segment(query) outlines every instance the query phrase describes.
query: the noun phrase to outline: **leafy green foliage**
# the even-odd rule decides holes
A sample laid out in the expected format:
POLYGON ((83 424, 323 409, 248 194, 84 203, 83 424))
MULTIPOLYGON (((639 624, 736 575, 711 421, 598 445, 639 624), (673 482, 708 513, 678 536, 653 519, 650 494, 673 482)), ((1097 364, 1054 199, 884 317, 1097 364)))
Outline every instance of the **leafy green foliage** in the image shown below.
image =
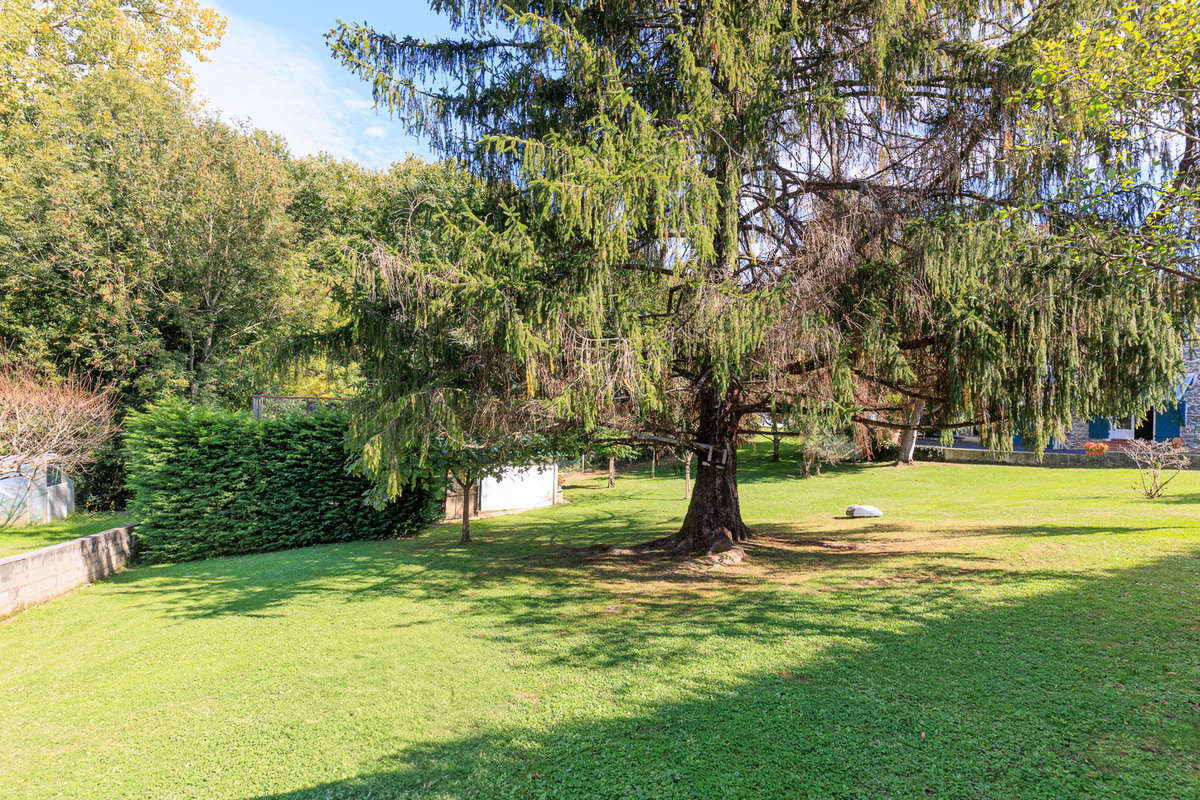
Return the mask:
POLYGON ((192 0, 4 0, 0 15, 0 124, 21 116, 37 116, 39 103, 85 76, 108 70, 122 70, 151 82, 163 82, 186 90, 191 82, 190 58, 205 60, 205 52, 218 46, 226 21, 219 13, 192 0))
POLYGON ((441 485, 427 474, 391 503, 379 504, 373 498, 370 483, 348 469, 344 442, 348 424, 344 415, 331 410, 312 415, 290 415, 258 420, 245 413, 197 407, 175 401, 158 404, 129 416, 126 437, 129 459, 130 510, 140 523, 136 535, 139 558, 149 562, 176 561, 304 546, 325 542, 410 535, 437 516, 441 485))
POLYGON ((1152 282, 1166 276, 1193 282, 1200 281, 1200 264, 1195 257, 1200 236, 1200 38, 1200 4, 1194 0, 1155 0, 1143 3, 1089 3, 1072 25, 1035 40, 1036 58, 1029 82, 1017 87, 1015 99, 1029 106, 1014 140, 1013 164, 1053 165, 1053 180, 1048 180, 1041 195, 1015 202, 1008 212, 1045 220, 1049 239, 1078 254, 1098 254, 1128 273, 1152 282))
POLYGON ((584 456, 596 455, 607 462, 609 472, 608 487, 612 488, 615 484, 616 475, 615 468, 617 462, 629 461, 639 456, 639 449, 627 443, 623 433, 615 430, 599 428, 592 432, 587 437, 581 437, 581 441, 576 446, 584 456))
POLYGON ((620 439, 621 435, 619 432, 609 432, 602 429, 597 432, 597 437, 594 442, 586 447, 585 452, 589 455, 594 455, 604 459, 613 459, 618 462, 624 462, 632 460, 639 456, 642 452, 637 448, 628 444, 620 439), (605 438, 610 436, 614 438, 605 438))
MULTIPOLYGON (((495 288, 475 286, 464 293, 449 290, 427 307, 416 309, 405 301, 405 264, 432 262, 438 253, 450 259, 472 247, 450 234, 455 220, 469 219, 497 202, 493 191, 453 164, 402 163, 383 174, 369 174, 349 165, 312 161, 301 164, 304 176, 292 208, 309 243, 308 257, 331 266, 335 308, 327 330, 296 338, 287 355, 303 360, 315 354, 355 368, 365 380, 352 406, 352 437, 365 471, 375 477, 384 492, 396 496, 415 475, 450 472, 466 486, 509 467, 536 463, 555 449, 543 430, 514 424, 512 410, 527 400, 527 374, 505 359, 495 360, 505 343, 479 337, 475 320, 497 316, 495 288)), ((453 268, 426 277, 432 289, 460 287, 468 276, 453 268)))
POLYGON ((247 392, 245 362, 255 345, 289 314, 290 223, 286 215, 290 187, 279 141, 264 134, 231 128, 212 119, 194 118, 192 109, 174 93, 112 71, 85 78, 60 95, 48 99, 36 125, 0 127, 0 257, 0 339, 10 342, 14 353, 63 370, 73 366, 120 390, 125 401, 135 407, 164 391, 188 393, 194 398, 242 399, 247 392))
MULTIPOLYGON (((36 96, 37 114, 0 121, 0 337, 13 356, 58 373, 84 372, 118 391, 122 413, 168 393, 243 405, 252 389, 268 385, 261 350, 284 327, 304 325, 315 312, 306 271, 294 254, 289 217, 290 176, 280 141, 263 133, 230 127, 196 112, 180 93, 116 70, 100 70, 36 96)), ((111 447, 83 487, 90 508, 123 508, 123 451, 111 447)))
POLYGON ((444 203, 460 197, 464 189, 453 180, 455 171, 444 165, 429 165, 412 157, 383 170, 367 170, 351 162, 313 156, 289 163, 293 194, 287 211, 296 231, 293 246, 300 265, 289 295, 302 303, 306 316, 294 315, 288 327, 271 341, 280 373, 271 377, 286 384, 291 394, 352 396, 364 387, 361 363, 364 353, 354 346, 353 326, 363 303, 374 303, 375 292, 367 286, 373 276, 364 275, 363 260, 378 248, 391 246, 408 236, 428 242, 440 239, 440 226, 433 212, 444 203))
POLYGON ((99 448, 93 461, 84 473, 75 478, 76 496, 76 507, 91 512, 111 512, 126 509, 130 495, 127 484, 126 461, 123 432, 119 431, 99 448))

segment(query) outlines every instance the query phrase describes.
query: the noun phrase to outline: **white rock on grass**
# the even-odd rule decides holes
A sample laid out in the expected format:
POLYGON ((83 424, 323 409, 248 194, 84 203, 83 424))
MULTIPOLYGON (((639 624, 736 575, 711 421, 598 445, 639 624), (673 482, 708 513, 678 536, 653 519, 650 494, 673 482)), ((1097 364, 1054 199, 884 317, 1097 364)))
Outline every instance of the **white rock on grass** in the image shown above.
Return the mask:
POLYGON ((883 513, 880 509, 872 505, 860 504, 852 504, 846 510, 846 516, 859 518, 868 517, 882 517, 883 513))

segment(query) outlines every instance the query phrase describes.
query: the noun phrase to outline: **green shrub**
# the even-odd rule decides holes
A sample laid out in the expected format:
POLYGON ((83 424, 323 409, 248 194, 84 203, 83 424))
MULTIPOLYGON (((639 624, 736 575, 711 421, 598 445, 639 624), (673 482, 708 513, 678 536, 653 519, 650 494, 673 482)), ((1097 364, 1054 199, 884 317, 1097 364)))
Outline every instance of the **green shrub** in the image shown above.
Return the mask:
MULTIPOLYGON (((899 453, 899 445, 894 442, 882 442, 874 447, 868 459, 870 461, 884 463, 897 460, 899 453)), ((927 446, 917 445, 914 449, 914 461, 945 461, 944 449, 939 446, 927 446)))
POLYGON ((942 447, 936 446, 918 446, 914 448, 914 460, 918 461, 935 462, 945 461, 945 451, 942 447))
POLYGON ((89 513, 126 511, 129 499, 126 471, 126 454, 122 434, 118 433, 101 445, 94 460, 81 474, 77 475, 75 491, 76 507, 89 513))
POLYGON ((139 560, 150 562, 177 561, 299 547, 318 543, 410 535, 438 516, 442 482, 432 479, 405 491, 398 500, 379 507, 371 502, 371 482, 348 471, 343 443, 349 421, 338 411, 255 420, 249 414, 188 405, 173 400, 130 415, 125 426, 131 511, 140 524, 135 533, 139 560))

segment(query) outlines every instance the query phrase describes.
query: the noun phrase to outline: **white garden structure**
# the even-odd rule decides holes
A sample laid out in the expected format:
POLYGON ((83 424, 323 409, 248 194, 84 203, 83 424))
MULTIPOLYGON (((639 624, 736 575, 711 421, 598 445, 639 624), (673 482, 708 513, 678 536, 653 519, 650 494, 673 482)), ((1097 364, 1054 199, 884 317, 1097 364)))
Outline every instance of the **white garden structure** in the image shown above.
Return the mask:
POLYGON ((556 464, 526 467, 509 467, 500 476, 485 478, 480 482, 478 513, 522 510, 554 505, 558 494, 558 469, 556 464))
MULTIPOLYGON (((475 483, 471 491, 471 517, 489 516, 520 511, 552 505, 560 501, 559 476, 557 463, 524 467, 506 467, 497 477, 489 477, 475 483)), ((444 512, 447 519, 460 519, 462 512, 462 488, 453 482, 446 493, 444 512)))
POLYGON ((54 467, 43 467, 33 470, 17 470, 0 465, 0 526, 24 526, 45 523, 64 518, 74 511, 75 494, 73 483, 70 478, 54 467))

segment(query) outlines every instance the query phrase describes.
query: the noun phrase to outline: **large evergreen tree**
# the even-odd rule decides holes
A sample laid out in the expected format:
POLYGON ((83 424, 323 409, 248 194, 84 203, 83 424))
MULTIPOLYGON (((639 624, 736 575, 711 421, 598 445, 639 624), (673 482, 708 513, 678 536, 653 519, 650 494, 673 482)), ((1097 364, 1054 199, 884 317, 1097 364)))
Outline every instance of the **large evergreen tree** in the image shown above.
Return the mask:
MULTIPOLYGON (((489 207, 462 203, 442 217, 456 244, 418 257, 402 250, 374 258, 388 279, 387 303, 371 312, 377 327, 360 341, 388 368, 386 327, 403 327, 423 341, 469 348, 480 382, 472 400, 504 412, 510 431, 610 425, 637 440, 687 447, 700 459, 696 487, 681 531, 661 544, 678 551, 724 549, 749 535, 738 501, 736 438, 763 411, 803 424, 910 427, 914 403, 925 405, 925 427, 941 431, 975 424, 992 446, 1010 446, 1015 433, 1040 448, 1076 414, 1119 414, 1157 399, 1178 373, 1181 339, 1196 315, 1196 293, 1161 270, 1147 272, 1120 248, 1152 212, 1153 188, 1131 214, 1130 193, 1089 196, 1087 179, 1122 149, 1109 128, 1067 137, 1045 121, 1045 75, 1035 69, 1049 41, 1066 40, 1097 4, 1081 0, 908 2, 896 0, 709 0, 436 0, 462 36, 437 43, 386 35, 367 26, 342 25, 330 35, 335 53, 417 132, 483 179, 496 199, 489 207), (1099 235, 1112 247, 1083 247, 1099 235)), ((437 396, 447 376, 414 372, 397 358, 389 369, 407 376, 386 403, 393 446, 416 446, 439 410, 419 398, 437 396)), ((1126 153, 1127 160, 1158 176, 1177 173, 1159 146, 1126 153)), ((442 423, 442 436, 470 434, 442 423)))

